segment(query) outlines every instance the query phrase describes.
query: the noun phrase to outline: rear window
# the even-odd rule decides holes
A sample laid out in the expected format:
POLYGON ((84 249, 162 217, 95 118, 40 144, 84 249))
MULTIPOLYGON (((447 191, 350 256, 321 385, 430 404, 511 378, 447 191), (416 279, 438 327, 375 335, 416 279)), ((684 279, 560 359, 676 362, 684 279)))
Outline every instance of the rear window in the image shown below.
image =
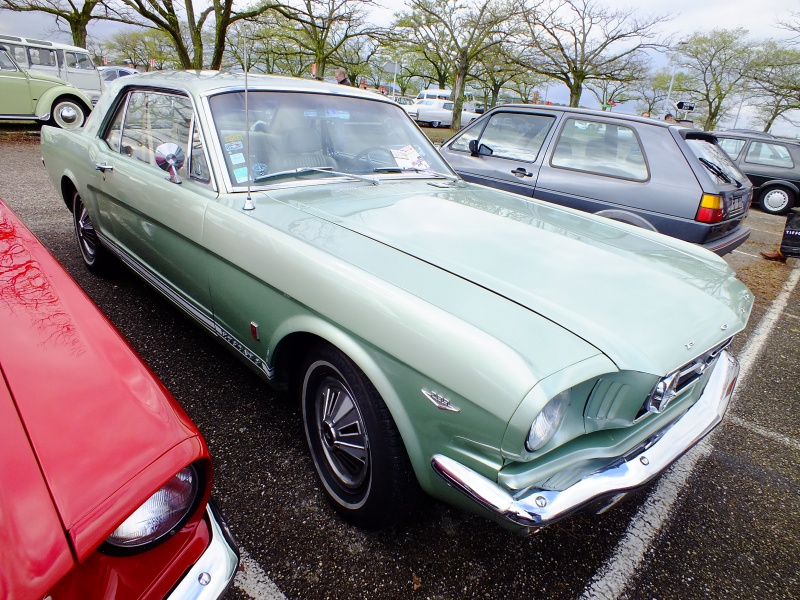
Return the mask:
POLYGON ((707 139, 699 139, 695 138, 686 140, 687 144, 694 154, 712 175, 721 183, 732 183, 741 182, 746 178, 731 160, 724 150, 718 145, 707 139))

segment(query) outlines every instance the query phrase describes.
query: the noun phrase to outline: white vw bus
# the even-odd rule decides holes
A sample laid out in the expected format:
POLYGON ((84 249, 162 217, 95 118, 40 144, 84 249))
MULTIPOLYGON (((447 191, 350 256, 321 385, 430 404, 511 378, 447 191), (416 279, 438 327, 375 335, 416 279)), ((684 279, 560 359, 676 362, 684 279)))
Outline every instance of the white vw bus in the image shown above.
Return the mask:
POLYGON ((25 68, 44 72, 65 80, 86 93, 91 100, 93 105, 97 103, 102 91, 101 77, 87 50, 79 47, 48 41, 5 35, 0 35, 0 41, 19 65, 25 68))

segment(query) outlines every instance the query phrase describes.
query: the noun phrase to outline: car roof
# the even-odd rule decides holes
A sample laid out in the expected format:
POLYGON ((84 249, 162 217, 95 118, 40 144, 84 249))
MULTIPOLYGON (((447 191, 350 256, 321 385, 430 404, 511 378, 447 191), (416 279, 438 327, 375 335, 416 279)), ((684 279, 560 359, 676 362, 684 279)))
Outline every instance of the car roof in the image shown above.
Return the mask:
POLYGON ((789 138, 780 137, 773 134, 762 132, 738 130, 724 130, 722 131, 714 131, 710 132, 712 135, 720 137, 734 137, 746 139, 758 139, 767 141, 771 141, 790 144, 796 146, 800 145, 800 140, 789 138))
POLYGON ((494 106, 489 112, 493 112, 502 109, 514 109, 535 110, 539 111, 544 110, 555 111, 580 115, 638 122, 652 124, 658 126, 668 127, 672 124, 660 120, 649 117, 644 117, 637 115, 598 110, 594 109, 570 107, 557 105, 529 104, 512 103, 494 106))
POLYGON ((315 80, 279 75, 270 75, 247 73, 247 79, 244 73, 225 71, 197 70, 193 71, 155 71, 138 74, 134 77, 120 78, 111 83, 118 86, 145 85, 149 87, 162 87, 168 89, 181 89, 196 95, 206 95, 229 90, 244 90, 246 79, 248 90, 319 92, 365 98, 395 104, 389 97, 356 87, 341 85, 315 80))

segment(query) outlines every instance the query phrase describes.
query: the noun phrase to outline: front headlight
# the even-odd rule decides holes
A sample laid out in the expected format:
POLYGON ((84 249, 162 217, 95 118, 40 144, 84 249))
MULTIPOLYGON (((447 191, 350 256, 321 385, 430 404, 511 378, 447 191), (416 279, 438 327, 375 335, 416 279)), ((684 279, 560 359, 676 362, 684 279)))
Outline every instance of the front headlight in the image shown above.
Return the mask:
POLYGON ((130 552, 144 549, 177 531, 183 526, 193 510, 200 488, 200 478, 197 470, 193 465, 189 465, 173 477, 146 501, 105 540, 104 549, 130 552))
POLYGON ((527 450, 531 452, 535 451, 539 449, 549 442, 559 427, 569 405, 570 397, 567 392, 562 392, 548 402, 533 422, 525 444, 527 450))

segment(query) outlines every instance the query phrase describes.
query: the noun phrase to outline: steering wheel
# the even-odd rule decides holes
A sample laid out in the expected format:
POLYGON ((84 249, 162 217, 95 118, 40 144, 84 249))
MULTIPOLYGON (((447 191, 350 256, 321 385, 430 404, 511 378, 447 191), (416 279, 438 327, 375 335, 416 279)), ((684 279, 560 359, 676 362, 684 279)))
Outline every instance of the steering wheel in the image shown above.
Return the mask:
POLYGON ((388 164, 393 166, 397 164, 390 149, 382 146, 374 146, 366 148, 358 153, 353 159, 353 162, 357 163, 361 161, 367 162, 370 164, 378 164, 378 161, 374 160, 370 153, 382 153, 390 159, 388 164))

